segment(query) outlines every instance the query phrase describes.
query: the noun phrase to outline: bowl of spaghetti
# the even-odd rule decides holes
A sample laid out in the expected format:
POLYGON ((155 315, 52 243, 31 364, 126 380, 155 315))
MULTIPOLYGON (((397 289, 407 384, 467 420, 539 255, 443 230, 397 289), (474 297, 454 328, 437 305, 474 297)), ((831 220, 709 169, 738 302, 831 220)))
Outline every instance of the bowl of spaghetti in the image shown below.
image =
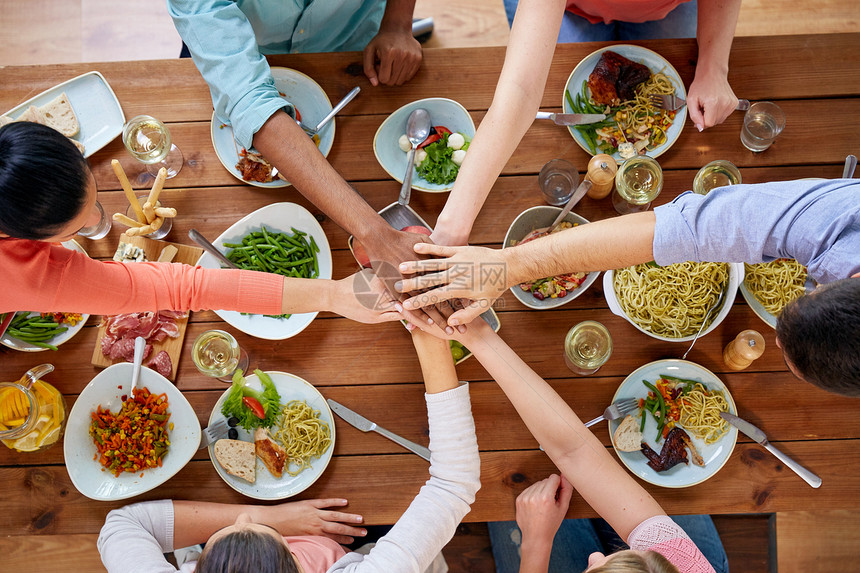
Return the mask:
POLYGON ((745 270, 745 277, 740 286, 740 292, 755 314, 771 327, 775 329, 778 316, 786 305, 805 294, 806 288, 807 271, 805 267, 793 259, 778 259, 773 262, 753 264, 744 264, 745 270))
POLYGON ((688 342, 694 339, 702 324, 707 321, 700 337, 712 332, 725 318, 731 309, 739 284, 743 281, 744 271, 741 263, 701 263, 687 262, 661 267, 651 262, 604 273, 604 295, 611 311, 615 314, 624 318, 638 330, 656 339, 672 342, 688 342), (721 307, 708 315, 708 311, 717 301, 723 290, 725 294, 721 307))

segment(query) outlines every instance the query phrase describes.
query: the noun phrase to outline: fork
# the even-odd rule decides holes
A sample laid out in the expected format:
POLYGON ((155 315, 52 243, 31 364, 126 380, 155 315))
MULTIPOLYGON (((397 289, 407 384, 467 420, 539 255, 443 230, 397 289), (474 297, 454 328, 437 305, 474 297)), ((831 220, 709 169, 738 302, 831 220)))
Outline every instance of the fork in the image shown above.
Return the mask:
MULTIPOLYGON (((670 111, 675 111, 686 105, 686 101, 683 99, 672 94, 653 94, 649 96, 649 101, 653 106, 670 111)), ((749 100, 743 99, 739 99, 735 110, 742 111, 747 110, 750 106, 749 100)))
POLYGON ((609 421, 617 419, 627 415, 638 407, 638 399, 634 398, 630 398, 626 399, 623 399, 609 405, 605 410, 602 415, 586 423, 584 427, 589 427, 601 421, 605 420, 609 421))
POLYGON ((198 449, 202 449, 207 447, 218 440, 224 437, 228 431, 227 419, 221 418, 201 431, 201 440, 198 449))
POLYGON ((725 294, 726 289, 724 288, 721 292, 716 302, 709 308, 704 317, 702 324, 699 329, 686 352, 682 355, 681 359, 684 360, 692 349, 697 340, 708 323, 708 321, 714 311, 721 307, 725 294))

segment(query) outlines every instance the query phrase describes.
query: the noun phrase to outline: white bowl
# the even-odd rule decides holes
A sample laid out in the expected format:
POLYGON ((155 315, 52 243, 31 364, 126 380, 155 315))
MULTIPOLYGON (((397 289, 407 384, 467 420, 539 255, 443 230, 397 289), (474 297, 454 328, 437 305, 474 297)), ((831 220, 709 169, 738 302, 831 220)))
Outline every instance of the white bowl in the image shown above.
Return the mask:
MULTIPOLYGON (((320 251, 317 255, 320 279, 331 279, 333 266, 330 247, 324 231, 313 215, 302 206, 291 203, 274 203, 252 212, 232 225, 212 242, 215 247, 225 253, 230 249, 223 247, 223 243, 241 243, 242 238, 253 231, 259 231, 263 225, 269 230, 280 232, 291 233, 291 226, 313 237, 320 251)), ((318 313, 293 314, 290 318, 276 318, 260 315, 248 315, 235 311, 217 310, 213 309, 220 318, 242 332, 261 339, 276 340, 287 339, 300 333, 311 323, 318 313)), ((221 268, 220 263, 210 254, 204 253, 196 263, 205 268, 221 268)))
MULTIPOLYGON (((412 111, 422 107, 429 112, 432 126, 442 125, 454 132, 464 133, 470 140, 475 135, 475 125, 469 113, 461 104, 446 98, 427 98, 410 103, 398 109, 385 119, 376 132, 373 142, 373 150, 379 164, 392 178, 402 183, 407 167, 407 154, 400 149, 398 142, 401 135, 405 134, 407 120, 412 111)), ((454 182, 444 185, 427 182, 413 168, 412 175, 412 189, 427 192, 447 192, 453 188, 454 182)))
POLYGON ((195 412, 185 397, 168 379, 145 366, 141 368, 139 387, 145 387, 153 394, 167 394, 169 421, 174 426, 169 432, 170 447, 164 457, 162 466, 134 473, 125 472, 116 478, 96 460, 97 449, 89 432, 91 414, 99 405, 116 413, 121 408, 123 395, 129 395, 133 365, 129 363, 118 363, 103 370, 84 388, 75 402, 69 414, 64 441, 64 455, 66 467, 73 484, 83 495, 94 500, 109 501, 130 498, 151 490, 167 481, 189 462, 200 445, 201 429, 195 412))
MULTIPOLYGON (((621 307, 614 291, 614 271, 605 271, 603 280, 604 294, 610 310, 615 314, 625 319, 638 330, 651 337, 659 340, 671 342, 689 342, 695 338, 695 333, 684 337, 672 338, 659 335, 646 330, 634 323, 621 307)), ((727 263, 729 267, 729 273, 727 289, 721 310, 707 328, 701 333, 700 338, 713 331, 725 318, 731 310, 739 285, 743 282, 744 268, 742 263, 727 263)))
MULTIPOLYGON (((506 234, 503 244, 503 248, 514 246, 514 242, 519 241, 535 229, 549 226, 563 209, 559 207, 547 206, 538 206, 527 209, 523 212, 513 221, 506 234)), ((559 307, 578 297, 598 278, 599 272, 590 272, 583 283, 579 287, 562 298, 539 300, 529 292, 524 291, 517 285, 513 286, 510 290, 519 301, 526 306, 533 309, 550 309, 559 307)), ((577 224, 586 224, 590 222, 576 213, 571 212, 565 217, 564 221, 577 224)))

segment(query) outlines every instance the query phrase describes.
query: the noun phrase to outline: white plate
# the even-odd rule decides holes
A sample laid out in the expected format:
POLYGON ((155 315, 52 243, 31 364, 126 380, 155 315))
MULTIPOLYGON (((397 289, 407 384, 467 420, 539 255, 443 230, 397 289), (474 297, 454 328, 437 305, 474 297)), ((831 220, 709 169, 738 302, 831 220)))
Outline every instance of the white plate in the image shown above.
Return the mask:
MULTIPOLYGON (((229 250, 223 246, 223 242, 232 243, 241 243, 242 238, 252 231, 259 231, 263 225, 269 230, 280 232, 291 233, 291 226, 313 237, 320 250, 318 254, 319 279, 331 279, 333 267, 330 248, 324 231, 312 214, 303 207, 292 203, 274 203, 252 212, 231 226, 212 242, 214 246, 225 253, 229 250)), ((235 311, 215 310, 216 314, 223 320, 245 333, 258 338, 273 340, 280 340, 292 337, 304 330, 316 316, 318 312, 299 314, 294 314, 288 319, 275 318, 259 315, 247 315, 235 311)), ((210 254, 204 253, 196 264, 206 268, 221 268, 220 263, 210 254)))
POLYGON ((129 393, 133 365, 129 363, 117 363, 103 370, 83 389, 70 412, 64 438, 64 457, 67 470, 74 486, 86 497, 100 501, 110 501, 130 498, 151 490, 167 481, 190 461, 200 444, 201 429, 195 412, 185 397, 169 380, 144 365, 141 369, 139 387, 146 387, 151 393, 167 395, 170 416, 169 421, 174 426, 169 432, 170 448, 164 457, 162 466, 135 473, 124 472, 118 478, 103 468, 94 457, 98 453, 93 440, 89 433, 91 414, 99 405, 114 412, 118 412, 122 404, 121 396, 129 393))
MULTIPOLYGON (((705 467, 681 463, 664 472, 657 472, 647 465, 647 458, 640 452, 622 452, 615 448, 616 452, 623 464, 633 473, 645 481, 660 486, 670 488, 679 488, 688 487, 703 482, 718 472, 729 458, 736 444, 738 431, 734 426, 730 426, 728 431, 715 443, 706 445, 703 440, 689 434, 698 451, 705 461, 705 467)), ((727 387, 716 375, 703 367, 688 361, 676 359, 665 359, 656 361, 642 366, 629 375, 621 384, 613 397, 612 402, 626 398, 646 398, 649 390, 641 381, 646 380, 653 383, 663 374, 702 382, 710 390, 722 390, 730 406, 729 413, 737 414, 736 405, 727 387)), ((656 445, 654 439, 657 429, 657 423, 650 414, 646 414, 646 423, 642 438, 653 449, 659 453, 664 441, 656 445)), ((609 422, 610 437, 612 436, 624 418, 609 422)))
POLYGON ((757 300, 751 290, 746 287, 744 280, 740 282, 739 289, 744 299, 757 316, 770 327, 776 329, 777 317, 766 310, 762 304, 757 300))
MULTIPOLYGON (((231 488, 251 498, 262 500, 274 500, 283 499, 296 495, 311 486, 322 474, 327 467, 332 457, 335 443, 335 427, 332 413, 324 398, 317 389, 304 379, 291 374, 274 371, 267 371, 277 389, 283 406, 291 400, 303 400, 313 409, 319 411, 320 419, 328 424, 331 432, 331 444, 321 457, 311 461, 311 467, 292 477, 285 472, 281 478, 275 478, 258 458, 255 458, 256 468, 256 480, 253 484, 227 473, 215 459, 214 444, 209 446, 209 454, 213 465, 220 476, 231 488)), ((219 399, 210 414, 209 425, 225 417, 221 413, 221 407, 229 392, 229 388, 219 399)), ((263 389, 257 375, 246 376, 246 383, 254 389, 263 389)), ((240 440, 253 442, 253 434, 237 425, 240 440)))
MULTIPOLYGON (((681 338, 670 338, 653 333, 641 327, 632 320, 622 308, 614 291, 614 269, 604 272, 603 282, 604 296, 611 312, 623 318, 641 332, 655 339, 670 342, 690 342, 696 337, 695 333, 681 338)), ((744 267, 742 263, 726 263, 729 267, 728 282, 726 289, 726 295, 720 311, 708 327, 703 330, 699 337, 702 338, 715 329, 726 317, 731 310, 736 296, 738 287, 744 280, 744 267)))
MULTIPOLYGON (((332 105, 328 97, 321 87, 310 77, 296 70, 280 67, 272 67, 271 72, 276 87, 286 100, 293 104, 300 111, 303 125, 314 127, 331 111, 332 105)), ((289 182, 278 179, 268 183, 244 180, 235 166, 239 160, 239 152, 241 148, 234 138, 232 127, 228 124, 223 124, 213 112, 210 129, 213 146, 222 165, 235 177, 245 183, 258 187, 277 188, 289 186, 289 182)), ((320 140, 319 149, 325 158, 330 153, 333 143, 335 131, 335 119, 333 119, 319 132, 320 140)))
MULTIPOLYGON (((648 49, 633 45, 621 44, 595 51, 582 60, 574 69, 569 77, 565 87, 574 99, 581 90, 583 81, 587 81, 601 55, 605 51, 612 51, 635 62, 644 64, 651 69, 652 73, 662 72, 668 76, 676 87, 675 95, 685 100, 687 99, 684 84, 675 68, 660 55, 648 49)), ((659 156, 669 149, 678 138, 685 124, 687 115, 687 106, 676 111, 676 117, 667 132, 667 141, 652 150, 646 151, 646 155, 655 158, 659 156)), ((583 136, 573 126, 567 126, 576 143, 585 151, 591 154, 583 136)), ((562 92, 562 105, 565 113, 574 113, 562 92)), ((612 156, 620 163, 624 161, 616 151, 612 156)))
MULTIPOLYGON (((464 133, 468 140, 474 137, 475 131, 474 123, 468 111, 456 101, 445 98, 426 98, 408 104, 398 109, 383 121, 374 136, 373 145, 374 153, 381 167, 395 180, 402 184, 407 165, 407 154, 401 150, 398 143, 401 135, 405 134, 408 117, 415 109, 424 108, 430 113, 431 124, 445 126, 453 132, 464 133)), ((440 193, 449 191, 453 188, 454 182, 444 185, 427 182, 413 168, 412 175, 412 189, 420 191, 440 193)))
MULTIPOLYGON (((0 340, 0 344, 16 350, 28 352, 37 352, 44 351, 49 349, 37 346, 11 337, 8 333, 4 333, 0 340)), ((55 346, 59 346, 73 337, 83 328, 89 317, 89 314, 82 314, 82 318, 76 325, 68 327, 68 330, 55 337, 47 342, 55 346)), ((74 240, 69 240, 62 243, 66 249, 78 251, 86 255, 86 251, 74 240)), ((37 312, 31 312, 30 315, 37 315, 37 312)))
POLYGON ((102 75, 96 71, 92 71, 57 85, 28 100, 3 114, 14 119, 18 117, 32 105, 39 107, 48 103, 62 93, 66 93, 80 124, 80 131, 72 138, 85 146, 84 157, 89 157, 121 134, 125 120, 121 106, 112 89, 102 75))

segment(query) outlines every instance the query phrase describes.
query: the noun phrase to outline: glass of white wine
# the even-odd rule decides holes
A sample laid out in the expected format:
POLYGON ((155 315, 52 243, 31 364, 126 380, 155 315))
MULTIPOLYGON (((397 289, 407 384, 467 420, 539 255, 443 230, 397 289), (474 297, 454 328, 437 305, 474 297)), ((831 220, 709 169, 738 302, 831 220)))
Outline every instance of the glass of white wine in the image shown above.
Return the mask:
POLYGON ((713 189, 719 187, 741 184, 742 180, 740 172, 736 166, 730 162, 725 160, 715 160, 702 167, 695 176, 693 184, 693 192, 701 195, 705 195, 713 189))
POLYGON ((610 358, 613 349, 612 338, 607 328, 602 324, 596 321, 583 321, 570 329, 566 336, 564 344, 564 356, 565 362, 569 369, 579 375, 589 375, 594 373, 610 358))
POLYGON ((249 356, 239 345, 235 338, 227 332, 219 330, 210 330, 204 332, 197 337, 192 348, 192 358, 195 365, 201 373, 231 383, 233 374, 238 370, 247 373, 249 362, 249 356))
POLYGON ((167 178, 171 178, 177 175, 183 166, 184 161, 182 153, 176 145, 172 143, 171 135, 167 127, 162 122, 151 116, 145 115, 139 115, 128 121, 123 128, 123 143, 131 155, 146 166, 146 170, 152 177, 156 176, 160 168, 164 167, 167 171, 167 178))
POLYGON ((615 189, 612 194, 612 200, 613 206, 618 213, 623 214, 644 211, 650 207, 651 203, 661 192, 663 184, 663 176, 662 169, 656 159, 643 155, 639 155, 624 161, 618 169, 615 178, 615 189))

